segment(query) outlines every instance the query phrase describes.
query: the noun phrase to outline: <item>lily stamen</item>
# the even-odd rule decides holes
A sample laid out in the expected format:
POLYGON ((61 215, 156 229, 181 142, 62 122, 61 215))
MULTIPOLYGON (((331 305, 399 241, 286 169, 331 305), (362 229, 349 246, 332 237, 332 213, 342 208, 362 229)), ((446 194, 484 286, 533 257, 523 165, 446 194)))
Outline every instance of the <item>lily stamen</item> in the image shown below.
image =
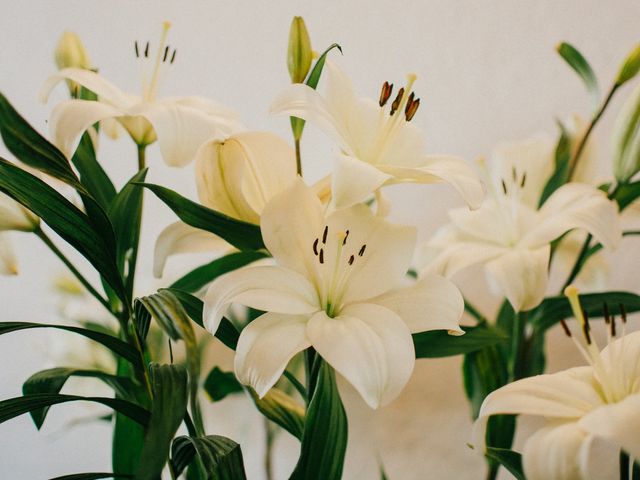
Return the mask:
POLYGON ((386 104, 392 93, 393 89, 393 84, 388 83, 390 82, 385 81, 383 84, 380 95, 379 102, 379 106, 382 107, 386 104))
POLYGON ((393 116, 395 112, 399 109, 401 101, 402 101, 404 94, 405 89, 401 88, 398 93, 395 99, 392 103, 391 105, 390 116, 393 116))

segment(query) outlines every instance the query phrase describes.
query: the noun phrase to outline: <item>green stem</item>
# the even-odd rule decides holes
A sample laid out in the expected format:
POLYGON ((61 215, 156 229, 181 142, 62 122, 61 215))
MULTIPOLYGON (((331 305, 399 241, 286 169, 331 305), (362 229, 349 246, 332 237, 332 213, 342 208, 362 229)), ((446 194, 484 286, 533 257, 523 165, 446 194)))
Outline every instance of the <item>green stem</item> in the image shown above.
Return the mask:
POLYGON ((39 226, 34 232, 65 265, 74 275, 91 295, 95 297, 111 314, 115 315, 110 304, 89 282, 78 270, 71 262, 44 232, 39 226))
POLYGON ((583 265, 586 256, 590 249, 590 243, 592 239, 592 235, 588 234, 583 245, 574 265, 569 275, 560 292, 562 294, 565 288, 571 284, 575 279, 579 273, 583 265))
POLYGON ((294 140, 295 145, 296 163, 297 174, 302 177, 302 174, 301 151, 300 139, 298 138, 294 140))
POLYGON ((491 462, 487 472, 486 479, 487 480, 495 480, 499 471, 500 468, 500 464, 496 462, 491 462))
POLYGON ((146 166, 146 145, 137 145, 138 172, 139 171, 143 170, 146 166))
MULTIPOLYGON (((128 261, 128 267, 127 275, 125 280, 126 284, 125 285, 127 294, 129 298, 133 298, 133 294, 137 261, 138 251, 140 236, 140 225, 142 217, 142 200, 141 205, 140 213, 135 220, 138 224, 136 229, 137 233, 137 237, 132 246, 131 256, 128 261)), ((137 151, 138 157, 138 167, 139 171, 147 167, 145 161, 146 155, 146 146, 142 146, 138 145, 137 151)), ((144 195, 143 191, 142 195, 144 195)))
POLYGON ((625 452, 621 450, 619 457, 619 463, 620 477, 619 475, 620 480, 630 480, 629 469, 630 471, 630 459, 629 455, 625 452))
POLYGON ((525 311, 520 313, 516 313, 513 322, 511 352, 510 350, 509 365, 509 383, 514 381, 520 378, 522 351, 523 346, 525 342, 524 341, 525 327, 527 319, 527 314, 525 311))
POLYGON ((481 323, 486 323, 487 321, 486 317, 474 306, 470 303, 469 303, 467 299, 464 299, 464 308, 466 312, 476 319, 478 323, 483 324, 481 323))

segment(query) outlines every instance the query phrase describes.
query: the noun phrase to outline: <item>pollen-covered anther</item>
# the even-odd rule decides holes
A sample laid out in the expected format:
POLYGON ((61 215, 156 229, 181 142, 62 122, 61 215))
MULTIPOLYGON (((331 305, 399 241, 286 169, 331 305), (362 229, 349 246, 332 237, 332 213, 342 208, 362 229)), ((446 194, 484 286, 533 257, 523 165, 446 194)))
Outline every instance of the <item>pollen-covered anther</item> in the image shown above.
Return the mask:
POLYGON ((348 265, 352 265, 355 259, 354 255, 349 256, 348 265))
POLYGON ((507 195, 508 193, 508 191, 506 183, 504 179, 501 179, 501 184, 504 195, 507 195))
POLYGON ((358 256, 361 257, 364 255, 366 247, 366 244, 363 244, 360 249, 358 253, 358 256))
POLYGON ((582 325, 583 332, 585 340, 587 344, 587 345, 591 345, 592 342, 590 332, 590 328, 589 319, 587 313, 582 308, 582 314, 584 321, 582 325))
POLYGON ((320 239, 316 238, 312 245, 313 251, 316 256, 318 256, 318 248, 317 250, 319 240, 320 239))
POLYGON ((149 54, 149 49, 150 45, 148 41, 147 40, 144 52, 144 57, 147 58, 148 58, 149 54))
POLYGON ((134 41, 134 49, 136 58, 139 58, 139 51, 138 42, 136 41, 134 41))
POLYGON ((324 249, 320 249, 319 254, 319 260, 320 264, 324 264, 324 249))
POLYGON ((411 92, 406 104, 405 109, 405 118, 407 122, 411 121, 415 115, 419 107, 420 103, 420 99, 414 99, 414 92, 411 92))
POLYGON ((395 99, 392 103, 390 112, 390 116, 393 116, 400 106, 402 99, 404 95, 404 88, 401 88, 398 92, 398 93, 395 99))
POLYGON ((382 107, 386 104, 392 93, 393 89, 393 84, 388 83, 390 82, 385 81, 382 86, 382 87, 379 100, 379 106, 382 107))
POLYGON ((328 232, 328 226, 325 226, 322 237, 322 243, 325 244, 326 244, 328 232))
POLYGON ((349 230, 346 230, 344 238, 342 242, 343 247, 346 244, 348 236, 349 236, 349 230))
POLYGON ((526 181, 526 172, 525 172, 522 177, 520 184, 520 188, 524 188, 526 181))

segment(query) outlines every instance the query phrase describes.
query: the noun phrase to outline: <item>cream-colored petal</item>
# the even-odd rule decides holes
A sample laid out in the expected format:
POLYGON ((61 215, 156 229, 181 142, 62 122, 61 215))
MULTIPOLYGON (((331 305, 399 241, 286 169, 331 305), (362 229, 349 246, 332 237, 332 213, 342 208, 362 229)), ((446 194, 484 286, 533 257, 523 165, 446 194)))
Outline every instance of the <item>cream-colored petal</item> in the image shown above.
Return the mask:
POLYGON ((528 480, 583 480, 586 475, 583 449, 587 448, 591 437, 575 423, 566 423, 550 425, 539 430, 526 441, 522 455, 524 472, 528 480))
MULTIPOLYGON (((608 379, 609 383, 614 390, 616 398, 623 398, 630 394, 640 392, 640 331, 636 331, 620 337, 616 338, 603 348, 600 354, 605 370, 608 374, 608 379)), ((618 305, 609 305, 610 312, 617 317, 616 322, 618 327, 617 334, 620 335, 622 327, 618 314, 620 313, 618 305)))
POLYGON ((166 97, 162 100, 169 102, 174 102, 180 105, 198 110, 203 112, 209 116, 216 119, 216 124, 222 136, 228 136, 246 129, 240 120, 239 114, 234 110, 216 101, 204 97, 192 96, 188 97, 166 97))
POLYGON ((583 229, 590 233, 607 248, 616 248, 622 237, 622 233, 616 204, 608 199, 605 193, 594 187, 584 184, 570 183, 562 186, 552 194, 539 211, 538 225, 529 232, 522 240, 522 245, 533 246, 539 246, 552 241, 566 232, 576 228, 583 229))
POLYGON ((287 315, 272 313, 265 313, 250 323, 242 330, 236 349, 234 364, 236 374, 240 382, 253 388, 259 397, 263 397, 281 376, 288 363, 294 355, 310 346, 306 333, 306 327, 309 317, 301 315, 287 315))
POLYGON ((209 232, 192 227, 180 221, 178 221, 166 227, 159 235, 156 241, 154 252, 154 258, 153 273, 156 278, 161 278, 163 273, 166 262, 169 256, 184 253, 214 252, 221 253, 231 248, 227 242, 219 237, 209 232))
MULTIPOLYGON (((421 275, 432 273, 450 277, 459 271, 464 269, 473 265, 484 263, 508 253, 509 249, 490 243, 456 239, 452 239, 450 246, 444 246, 439 243, 437 238, 431 250, 429 241, 423 249, 423 261, 424 265, 421 275)), ((442 232, 446 234, 452 233, 450 228, 442 232)))
POLYGON ((307 325, 307 335, 312 345, 323 358, 352 384, 370 407, 377 408, 387 404, 398 396, 410 378, 415 361, 414 348, 410 333, 406 325, 395 313, 381 306, 369 304, 355 304, 346 308, 335 318, 328 317, 323 311, 313 316, 307 325))
POLYGON ((50 120, 50 130, 53 143, 69 158, 72 156, 79 141, 79 136, 95 123, 108 118, 120 117, 124 113, 117 108, 102 102, 72 99, 60 103, 53 109, 50 120))
POLYGON ((392 177, 377 168, 354 157, 343 154, 338 154, 335 159, 332 177, 332 201, 335 208, 344 208, 365 201, 374 191, 382 186, 382 185, 392 177))
POLYGON ((32 231, 38 224, 39 220, 35 215, 13 199, 0 191, 0 231, 7 230, 32 231))
POLYGON ((311 283, 304 277, 294 271, 274 266, 255 266, 242 268, 226 274, 215 280, 209 287, 204 299, 203 321, 206 328, 214 334, 217 329, 220 321, 232 303, 236 303, 268 312, 291 314, 312 314, 319 310, 317 294, 311 283))
POLYGON ((17 259, 14 250, 7 233, 0 231, 0 274, 5 275, 16 275, 18 272, 18 268, 17 259))
POLYGON ((396 313, 408 326, 411 332, 415 333, 432 330, 447 330, 452 333, 464 334, 459 325, 459 321, 464 311, 464 300, 459 290, 453 283, 441 276, 432 274, 423 276, 412 286, 391 291, 374 298, 368 301, 387 308, 396 313))
POLYGON ((548 282, 548 267, 550 252, 549 245, 536 249, 515 249, 488 262, 485 267, 487 273, 504 294, 516 311, 524 311, 532 309, 540 303, 544 297, 548 282))

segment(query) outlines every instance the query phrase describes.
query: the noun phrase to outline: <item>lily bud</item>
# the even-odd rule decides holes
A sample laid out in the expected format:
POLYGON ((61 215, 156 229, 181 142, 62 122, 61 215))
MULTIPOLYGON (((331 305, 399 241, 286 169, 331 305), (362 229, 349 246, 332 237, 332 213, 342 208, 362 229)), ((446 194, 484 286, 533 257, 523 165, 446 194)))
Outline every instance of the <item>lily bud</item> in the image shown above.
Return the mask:
POLYGON ((619 114, 615 124, 613 136, 614 144, 614 154, 613 158, 614 164, 614 175, 619 182, 626 182, 640 170, 640 85, 638 85, 632 93, 624 105, 619 114))
POLYGON ((0 193, 0 231, 13 230, 32 232, 39 226, 40 219, 27 209, 7 195, 0 193))
POLYGON ((287 55, 287 64, 290 76, 293 83, 302 83, 305 79, 311 67, 312 56, 311 41, 304 21, 302 17, 297 16, 293 18, 290 29, 288 50, 287 55))
POLYGON ((620 70, 617 77, 616 81, 616 85, 620 86, 621 85, 635 77, 640 70, 640 45, 636 45, 627 57, 620 70))
POLYGON ((89 57, 79 36, 73 32, 65 31, 59 41, 55 50, 55 62, 59 69, 70 68, 91 69, 91 63, 89 57))

